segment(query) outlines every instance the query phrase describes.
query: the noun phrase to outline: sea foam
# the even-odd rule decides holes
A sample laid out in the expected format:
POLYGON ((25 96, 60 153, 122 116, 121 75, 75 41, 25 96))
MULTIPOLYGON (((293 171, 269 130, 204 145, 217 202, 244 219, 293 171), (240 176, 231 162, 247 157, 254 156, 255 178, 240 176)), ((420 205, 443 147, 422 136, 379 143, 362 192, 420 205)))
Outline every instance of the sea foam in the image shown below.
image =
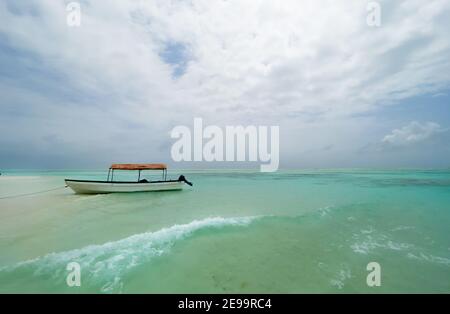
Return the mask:
POLYGON ((175 242, 183 239, 202 229, 219 228, 230 226, 246 226, 258 217, 234 217, 230 218, 214 217, 198 220, 185 224, 175 225, 152 232, 137 234, 120 240, 97 245, 91 245, 78 249, 48 254, 34 259, 21 262, 11 266, 0 268, 0 272, 11 272, 19 269, 32 271, 34 275, 38 276, 42 275, 59 281, 66 276, 66 265, 70 262, 76 262, 80 264, 83 275, 83 279, 93 283, 102 284, 102 292, 118 291, 122 286, 121 277, 123 273, 157 256, 167 253, 175 242))

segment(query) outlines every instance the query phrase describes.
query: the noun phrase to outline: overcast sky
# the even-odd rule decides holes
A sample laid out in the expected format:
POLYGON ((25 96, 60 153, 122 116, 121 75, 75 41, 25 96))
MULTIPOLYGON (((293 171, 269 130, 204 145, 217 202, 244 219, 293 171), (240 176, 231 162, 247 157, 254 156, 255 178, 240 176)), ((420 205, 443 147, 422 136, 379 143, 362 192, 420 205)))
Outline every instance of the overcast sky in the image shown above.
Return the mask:
POLYGON ((166 162, 174 166, 205 168, 222 166, 234 168, 236 164, 213 165, 208 163, 176 165, 170 158, 170 130, 177 125, 192 126, 194 117, 202 117, 205 125, 278 125, 280 129, 280 168, 387 167, 450 167, 450 0, 379 1, 382 10, 380 28, 367 25, 367 0, 292 0, 274 1, 240 0, 230 1, 192 0, 188 1, 148 0, 81 1, 81 27, 68 27, 65 0, 2 0, 0 7, 0 168, 107 168, 111 162, 166 162))

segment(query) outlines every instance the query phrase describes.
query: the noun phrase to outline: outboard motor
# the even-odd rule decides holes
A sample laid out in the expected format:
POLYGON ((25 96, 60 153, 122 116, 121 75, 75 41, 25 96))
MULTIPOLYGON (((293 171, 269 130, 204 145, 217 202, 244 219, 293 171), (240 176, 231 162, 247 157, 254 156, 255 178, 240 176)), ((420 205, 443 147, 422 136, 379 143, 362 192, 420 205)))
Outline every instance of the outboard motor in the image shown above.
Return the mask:
POLYGON ((184 175, 180 175, 178 179, 178 181, 184 182, 190 186, 193 186, 193 184, 186 179, 184 175))

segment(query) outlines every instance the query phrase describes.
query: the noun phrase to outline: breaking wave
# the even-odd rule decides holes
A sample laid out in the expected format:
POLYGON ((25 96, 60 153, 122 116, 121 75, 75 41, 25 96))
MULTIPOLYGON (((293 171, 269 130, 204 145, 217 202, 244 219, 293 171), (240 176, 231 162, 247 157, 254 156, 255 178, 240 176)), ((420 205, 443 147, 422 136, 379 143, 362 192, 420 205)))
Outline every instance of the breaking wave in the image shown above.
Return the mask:
POLYGON ((229 218, 215 217, 199 220, 195 220, 187 224, 175 225, 152 232, 137 234, 120 240, 97 245, 91 245, 78 249, 49 254, 34 259, 21 262, 11 266, 0 268, 0 272, 9 272, 19 270, 31 271, 33 275, 50 277, 59 281, 67 275, 66 266, 69 262, 77 262, 81 267, 83 278, 91 283, 97 283, 102 286, 101 290, 105 292, 120 291, 122 286, 121 275, 132 268, 148 261, 154 257, 167 253, 175 242, 183 239, 202 229, 215 229, 230 226, 247 226, 258 217, 239 217, 229 218))

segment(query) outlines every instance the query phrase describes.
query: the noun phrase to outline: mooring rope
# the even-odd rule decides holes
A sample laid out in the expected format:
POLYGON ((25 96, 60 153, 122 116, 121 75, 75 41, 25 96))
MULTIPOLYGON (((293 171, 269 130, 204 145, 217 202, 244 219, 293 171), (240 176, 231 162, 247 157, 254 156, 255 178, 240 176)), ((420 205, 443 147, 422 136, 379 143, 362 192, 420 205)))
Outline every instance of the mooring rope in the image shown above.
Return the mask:
POLYGON ((49 192, 65 188, 68 186, 63 186, 61 187, 53 188, 51 189, 34 192, 30 193, 20 194, 12 195, 8 196, 0 197, 0 200, 5 199, 17 198, 22 197, 29 196, 46 193, 49 192))

